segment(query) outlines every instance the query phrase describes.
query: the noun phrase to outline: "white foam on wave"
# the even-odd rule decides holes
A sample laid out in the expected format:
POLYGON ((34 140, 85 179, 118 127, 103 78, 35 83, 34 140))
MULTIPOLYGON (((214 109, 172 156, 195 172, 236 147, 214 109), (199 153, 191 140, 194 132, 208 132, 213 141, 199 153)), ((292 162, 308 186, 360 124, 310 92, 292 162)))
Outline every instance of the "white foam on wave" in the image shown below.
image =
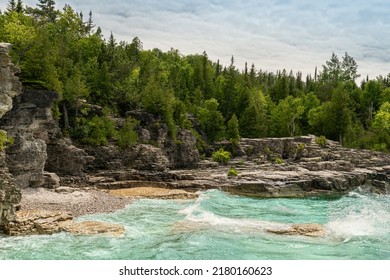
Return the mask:
POLYGON ((183 214, 189 217, 198 211, 201 210, 201 203, 208 198, 208 197, 207 193, 201 193, 197 198, 194 203, 180 210, 179 211, 180 214, 183 214))
POLYGON ((329 235, 348 240, 355 237, 376 237, 388 235, 390 234, 390 212, 386 211, 386 209, 379 209, 371 205, 367 205, 359 210, 354 209, 337 214, 339 216, 327 223, 325 227, 329 235))
POLYGON ((270 228, 285 228, 289 225, 267 221, 248 219, 224 217, 206 210, 202 208, 202 202, 210 198, 207 192, 200 195, 194 203, 179 211, 180 214, 186 215, 184 219, 176 224, 175 229, 182 228, 193 230, 208 229, 215 229, 230 232, 256 232, 263 231, 270 228))

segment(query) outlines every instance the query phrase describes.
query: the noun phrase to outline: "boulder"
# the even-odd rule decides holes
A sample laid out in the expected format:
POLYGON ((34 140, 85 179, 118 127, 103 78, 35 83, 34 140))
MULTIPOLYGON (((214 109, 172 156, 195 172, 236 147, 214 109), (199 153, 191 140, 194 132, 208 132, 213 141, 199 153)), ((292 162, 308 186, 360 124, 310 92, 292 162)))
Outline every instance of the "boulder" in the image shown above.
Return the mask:
POLYGON ((95 221, 74 222, 72 216, 69 212, 38 210, 23 210, 17 212, 14 220, 6 223, 5 228, 5 233, 11 236, 21 236, 32 235, 51 234, 58 233, 63 231, 78 235, 84 235, 105 234, 113 236, 119 236, 124 234, 125 230, 122 225, 113 224, 95 221))
POLYGON ((63 222, 72 220, 72 216, 70 213, 58 211, 37 210, 29 211, 24 210, 16 212, 14 221, 9 221, 5 226, 5 230, 6 234, 13 236, 21 236, 35 234, 50 234, 57 233, 62 231, 61 224, 63 222))
POLYGON ((70 139, 63 138, 55 141, 52 141, 47 144, 47 159, 45 163, 45 170, 56 173, 60 175, 82 176, 87 165, 94 161, 94 157, 89 155, 82 149, 78 148, 71 143, 70 139))
POLYGON ((198 150, 196 149, 196 145, 197 139, 190 131, 185 129, 182 129, 178 131, 175 141, 171 141, 170 143, 166 145, 165 149, 170 163, 173 168, 190 168, 197 167, 200 158, 198 150))
POLYGON ((143 144, 138 144, 131 148, 131 149, 124 159, 124 166, 131 167, 140 170, 159 171, 163 171, 169 169, 170 163, 167 157, 160 148, 151 145, 143 144))

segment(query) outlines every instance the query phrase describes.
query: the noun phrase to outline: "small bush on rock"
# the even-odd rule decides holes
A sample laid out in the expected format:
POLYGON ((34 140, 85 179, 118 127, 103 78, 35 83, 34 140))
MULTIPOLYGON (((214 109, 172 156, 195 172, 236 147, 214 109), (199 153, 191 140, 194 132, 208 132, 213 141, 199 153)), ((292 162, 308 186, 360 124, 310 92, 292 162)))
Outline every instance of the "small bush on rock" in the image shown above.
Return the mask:
POLYGON ((220 149, 212 154, 212 157, 213 161, 217 162, 221 164, 225 164, 229 162, 231 157, 231 156, 230 152, 226 151, 222 148, 220 148, 220 149))
POLYGON ((323 148, 326 147, 327 141, 325 136, 321 136, 317 138, 316 137, 315 142, 316 144, 323 148))
POLYGON ((274 162, 276 163, 274 164, 283 164, 284 162, 284 160, 280 158, 276 158, 274 162))
POLYGON ((234 177, 238 176, 238 171, 233 168, 231 168, 228 172, 228 176, 230 177, 234 177))
POLYGON ((13 144, 13 138, 11 137, 7 137, 7 133, 5 131, 1 130, 0 131, 0 151, 4 150, 6 147, 13 144))

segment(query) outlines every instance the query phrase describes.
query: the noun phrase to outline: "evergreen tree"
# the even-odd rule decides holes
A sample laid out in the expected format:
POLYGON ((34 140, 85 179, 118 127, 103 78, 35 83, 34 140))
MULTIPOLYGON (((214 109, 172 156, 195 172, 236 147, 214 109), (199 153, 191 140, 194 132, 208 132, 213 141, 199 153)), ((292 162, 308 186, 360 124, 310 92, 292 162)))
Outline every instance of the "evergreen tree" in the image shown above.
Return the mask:
POLYGON ((54 0, 38 0, 40 1, 36 4, 37 8, 33 8, 29 7, 27 9, 27 13, 32 15, 36 18, 43 22, 55 23, 60 12, 55 8, 55 4, 56 4, 54 0))
POLYGON ((335 85, 339 82, 341 74, 341 63, 338 57, 335 53, 332 53, 331 59, 328 61, 326 61, 326 65, 323 65, 323 71, 320 76, 320 80, 324 83, 328 83, 335 84, 335 85))
POLYGON ((95 26, 93 23, 92 14, 93 16, 92 11, 93 10, 90 10, 89 15, 89 16, 86 28, 87 34, 91 34, 92 30, 95 26))
POLYGON ((265 98, 262 92, 255 90, 251 90, 249 94, 249 99, 248 104, 243 113, 240 119, 240 127, 241 135, 245 137, 254 138, 263 137, 267 136, 268 127, 267 126, 267 103, 265 98))
POLYGON ((7 12, 10 13, 16 11, 16 5, 15 0, 9 0, 9 2, 7 6, 7 12))
POLYGON ((229 121, 227 125, 227 139, 233 144, 238 144, 239 138, 240 140, 239 129, 239 123, 237 118, 235 114, 234 113, 232 117, 229 121))
POLYGON ((354 59, 351 56, 350 57, 346 51, 344 56, 341 67, 342 69, 342 80, 345 81, 353 81, 353 82, 361 75, 357 74, 357 68, 358 68, 357 64, 354 59))
POLYGON ((59 13, 55 8, 55 4, 56 4, 54 0, 39 0, 39 3, 36 5, 40 8, 42 16, 44 16, 50 20, 48 21, 55 22, 59 13))
POLYGON ((24 9, 23 8, 23 4, 22 0, 18 0, 16 7, 16 12, 18 13, 22 13, 24 9))

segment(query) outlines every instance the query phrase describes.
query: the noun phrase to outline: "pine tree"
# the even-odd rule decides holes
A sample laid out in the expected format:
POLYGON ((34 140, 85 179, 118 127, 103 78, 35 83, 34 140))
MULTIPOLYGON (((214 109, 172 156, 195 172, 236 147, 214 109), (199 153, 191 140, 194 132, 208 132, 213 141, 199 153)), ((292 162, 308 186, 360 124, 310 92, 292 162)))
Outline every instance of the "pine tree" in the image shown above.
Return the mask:
POLYGON ((90 34, 92 30, 95 26, 93 23, 92 16, 92 10, 90 10, 89 15, 88 21, 87 24, 87 33, 90 34))
POLYGON ((14 11, 16 11, 16 5, 15 0, 10 0, 7 7, 7 12, 10 13, 14 11))
POLYGON ((341 71, 341 64, 339 59, 335 53, 332 53, 332 58, 328 61, 326 61, 326 65, 323 65, 323 72, 322 72, 320 77, 322 82, 325 83, 337 84, 339 82, 341 71))
POLYGON ((354 81, 361 75, 357 74, 357 68, 358 68, 357 64, 354 59, 351 56, 350 57, 346 51, 341 65, 342 69, 342 80, 345 81, 354 81))
POLYGON ((16 7, 16 12, 18 13, 22 13, 24 9, 23 8, 23 4, 22 0, 18 0, 16 7))
POLYGON ((54 23, 55 22, 59 13, 58 10, 55 9, 55 4, 56 4, 54 0, 39 0, 39 2, 37 5, 39 9, 35 11, 37 14, 44 18, 49 19, 47 20, 54 23))

